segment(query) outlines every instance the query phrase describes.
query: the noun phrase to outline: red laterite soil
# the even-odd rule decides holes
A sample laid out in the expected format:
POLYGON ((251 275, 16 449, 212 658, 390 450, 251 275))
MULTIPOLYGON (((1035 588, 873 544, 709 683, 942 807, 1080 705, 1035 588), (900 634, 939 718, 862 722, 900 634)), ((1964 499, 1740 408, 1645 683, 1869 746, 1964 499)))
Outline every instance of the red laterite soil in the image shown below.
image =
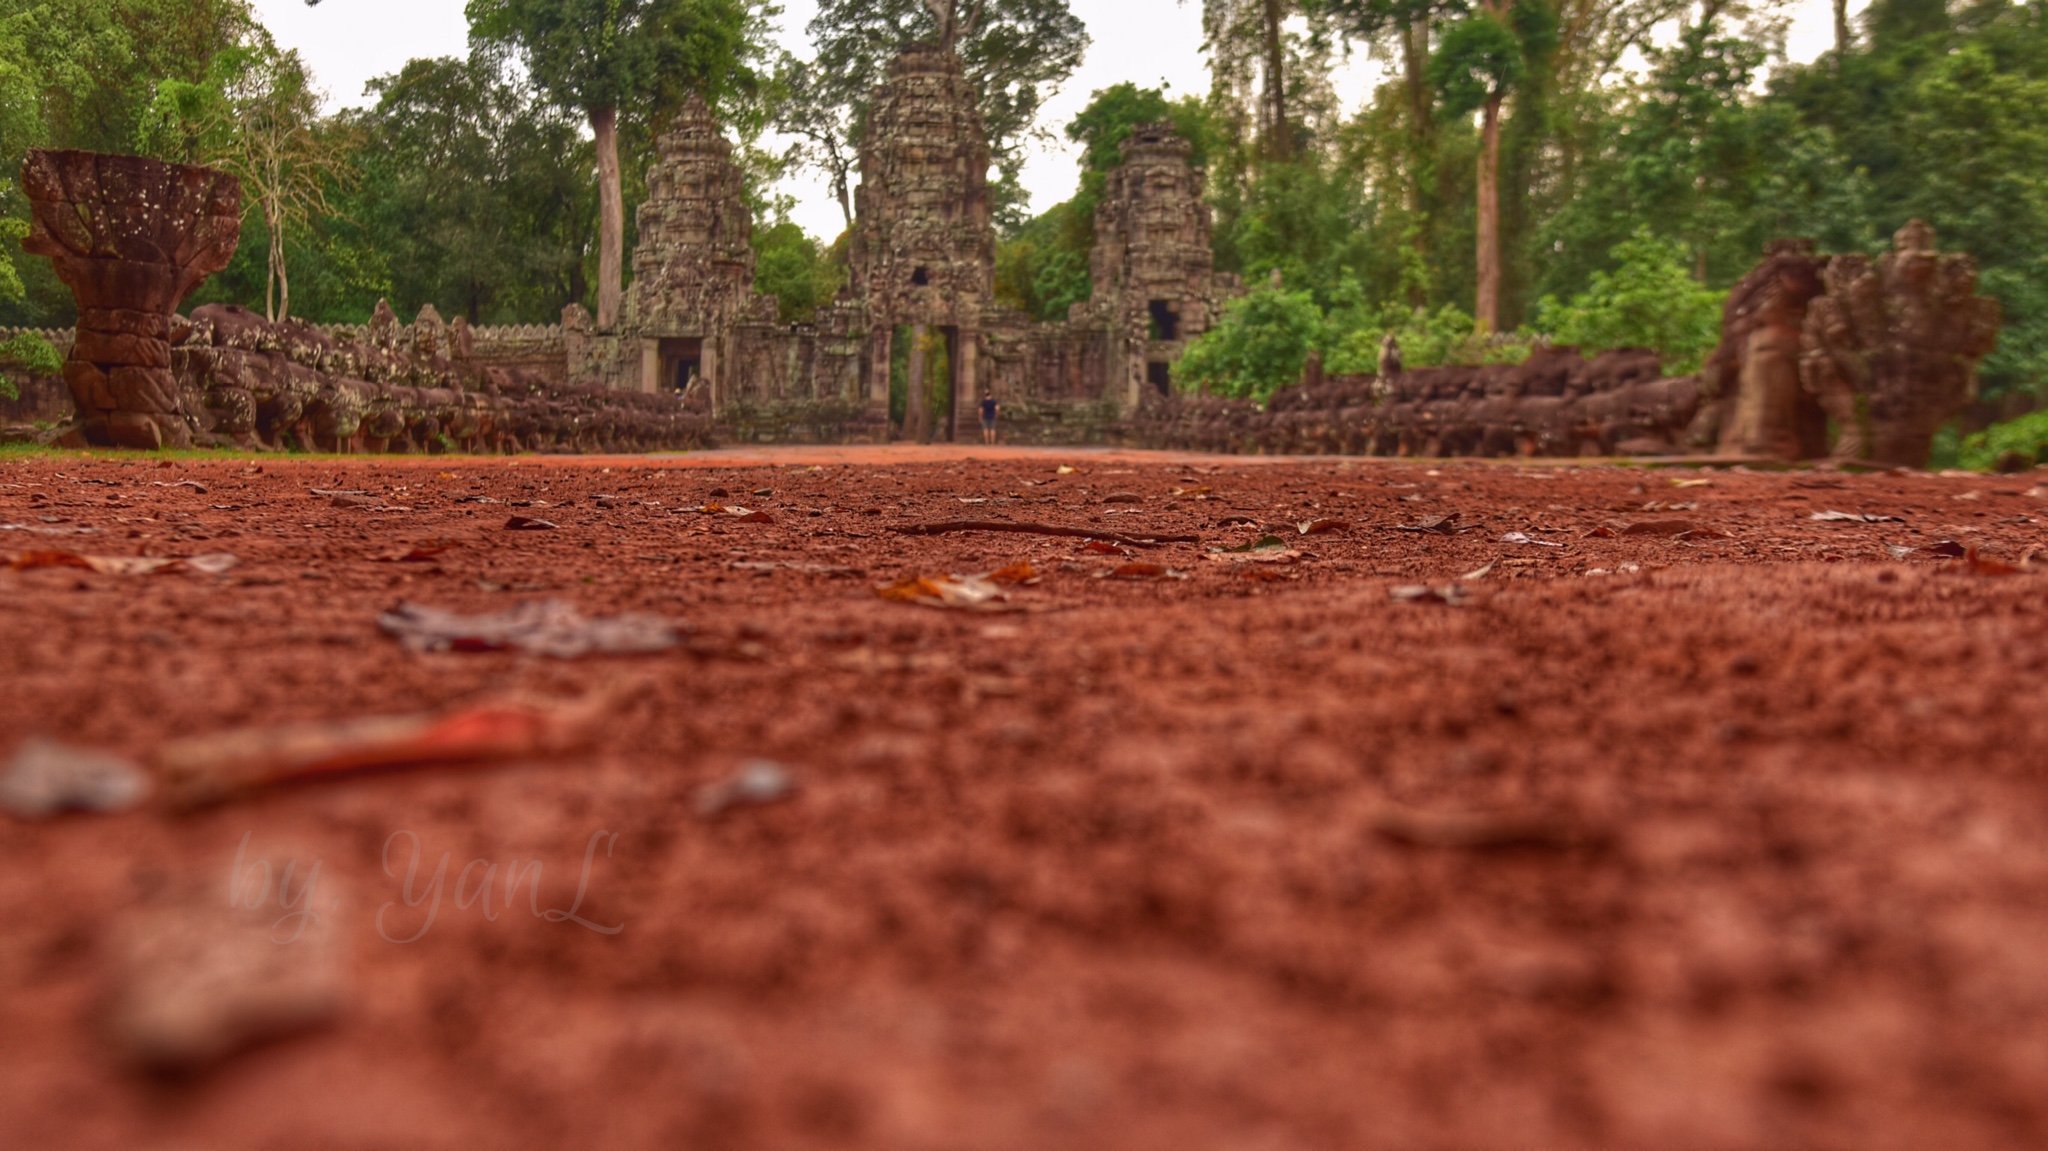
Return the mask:
POLYGON ((610 687, 624 700, 589 750, 516 762, 389 771, 266 788, 216 807, 0 823, 0 1146, 28 1148, 871 1148, 881 1151, 1084 1148, 2032 1148, 2048 1145, 2048 660, 2043 493, 2021 478, 1211 458, 1099 452, 804 449, 668 459, 40 459, 0 463, 0 555, 237 556, 233 569, 117 576, 69 566, 0 571, 0 757, 34 734, 147 759, 165 740, 267 723, 432 712, 506 695, 610 687), (253 870, 321 865, 314 894, 298 903, 346 958, 346 1002, 328 1024, 175 1077, 137 1071, 108 1032, 124 924, 155 909, 263 898, 253 870), (414 654, 378 631, 377 614, 402 602, 475 613, 551 596, 593 616, 646 611, 688 625, 674 650, 564 662, 508 652, 414 654), (1038 575, 988 613, 930 608, 875 594, 906 577, 993 572, 1025 560, 1038 575), (756 758, 779 761, 799 785, 781 802, 700 815, 699 790, 756 758), (1133 548, 1023 533, 900 534, 895 528, 967 519, 1199 539, 1133 548), (504 875, 538 859, 544 874, 507 906, 504 875), (514 514, 558 525, 508 532, 514 514))

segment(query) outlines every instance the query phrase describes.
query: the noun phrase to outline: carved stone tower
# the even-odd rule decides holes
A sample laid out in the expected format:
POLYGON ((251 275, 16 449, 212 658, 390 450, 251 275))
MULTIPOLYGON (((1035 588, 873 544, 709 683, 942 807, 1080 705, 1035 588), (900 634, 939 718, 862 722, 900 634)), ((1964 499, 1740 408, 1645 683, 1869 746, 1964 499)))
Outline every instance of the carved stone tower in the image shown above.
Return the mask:
POLYGON ((1191 339, 1210 329, 1221 301, 1211 245, 1212 224, 1201 171, 1188 165, 1193 147, 1166 122, 1138 124, 1121 146, 1122 162, 1109 176, 1095 216, 1096 239, 1091 266, 1096 314, 1111 325, 1121 344, 1119 382, 1127 408, 1135 406, 1145 386, 1164 392, 1170 387, 1169 370, 1191 339))
MULTIPOLYGON (((679 391, 702 382, 714 407, 722 388, 722 367, 731 361, 726 336, 753 301, 756 257, 751 245, 751 214, 744 195, 744 178, 713 116, 701 98, 692 96, 657 145, 658 156, 647 175, 648 196, 637 212, 638 235, 624 331, 638 340, 640 390, 679 391)), ((631 373, 632 347, 622 348, 623 367, 631 373)))
POLYGON ((907 49, 889 67, 887 80, 875 93, 861 151, 861 182, 856 191, 857 220, 850 251, 854 289, 866 303, 870 402, 888 403, 892 344, 899 326, 911 328, 911 387, 905 414, 905 434, 920 438, 953 433, 954 410, 925 412, 923 379, 928 334, 944 335, 949 353, 951 410, 974 399, 961 393, 974 378, 982 315, 993 296, 994 239, 987 185, 990 156, 973 89, 957 54, 927 45, 907 49))

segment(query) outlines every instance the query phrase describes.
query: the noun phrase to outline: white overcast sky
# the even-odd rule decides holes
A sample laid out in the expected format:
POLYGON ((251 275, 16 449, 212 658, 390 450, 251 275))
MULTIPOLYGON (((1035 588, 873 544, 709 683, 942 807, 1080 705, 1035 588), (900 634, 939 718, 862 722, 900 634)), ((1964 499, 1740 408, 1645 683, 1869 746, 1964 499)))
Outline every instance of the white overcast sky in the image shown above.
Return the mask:
MULTIPOLYGON (((461 55, 467 50, 463 0, 328 0, 311 7, 299 0, 253 0, 262 20, 283 46, 299 49, 328 95, 330 108, 368 104, 362 90, 369 79, 396 71, 410 58, 461 55)), ((1199 0, 1072 0, 1072 7, 1087 23, 1093 42, 1080 69, 1045 106, 1042 124, 1056 131, 1085 107, 1094 91, 1128 80, 1145 86, 1166 85, 1172 95, 1206 92, 1209 81, 1200 51, 1199 0)), ((1022 178, 1037 210, 1068 198, 1076 183, 1076 151, 1061 138, 1042 143, 1028 161, 1022 178)), ((1788 53, 1796 60, 1810 60, 1832 45, 1831 0, 1794 0, 1788 53)), ((799 200, 794 219, 811 232, 829 239, 841 229, 841 217, 823 181, 806 172, 793 177, 784 189, 799 200)), ((799 57, 811 55, 803 31, 816 7, 816 0, 784 0, 781 39, 799 57)), ((1375 65, 1360 59, 1339 77, 1339 90, 1349 108, 1356 107, 1369 92, 1375 65)), ((1851 11, 1860 11, 1868 0, 1851 0, 1851 11)))

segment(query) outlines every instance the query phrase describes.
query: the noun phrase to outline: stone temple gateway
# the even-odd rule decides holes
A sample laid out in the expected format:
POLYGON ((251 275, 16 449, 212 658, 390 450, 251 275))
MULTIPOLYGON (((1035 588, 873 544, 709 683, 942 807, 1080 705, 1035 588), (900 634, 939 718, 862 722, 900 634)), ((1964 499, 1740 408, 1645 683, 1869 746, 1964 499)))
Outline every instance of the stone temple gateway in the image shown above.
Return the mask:
POLYGON ((811 324, 781 325, 773 298, 755 292, 750 217, 731 147, 701 101, 687 106, 660 142, 640 214, 633 283, 617 331, 597 332, 580 306, 565 311, 562 335, 565 377, 645 392, 680 392, 715 419, 723 438, 741 440, 950 439, 972 426, 975 400, 990 394, 1003 404, 1006 437, 1049 442, 1084 442, 1112 436, 1149 391, 1165 392, 1171 363, 1241 287, 1214 269, 1202 173, 1188 165, 1191 147, 1166 124, 1142 124, 1131 134, 1096 215, 1092 298, 1059 323, 1040 323, 994 298, 995 243, 987 176, 991 159, 971 88, 957 54, 924 45, 900 54, 874 98, 860 164, 848 286, 811 324), (946 379, 916 386, 943 365, 946 379), (923 410, 928 390, 941 410, 923 410))

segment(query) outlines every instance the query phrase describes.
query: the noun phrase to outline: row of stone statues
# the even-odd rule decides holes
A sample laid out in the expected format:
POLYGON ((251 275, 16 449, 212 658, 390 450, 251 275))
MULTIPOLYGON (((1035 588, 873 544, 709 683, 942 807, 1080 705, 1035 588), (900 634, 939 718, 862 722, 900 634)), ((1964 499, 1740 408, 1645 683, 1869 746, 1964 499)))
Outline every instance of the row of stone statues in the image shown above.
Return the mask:
POLYGON ((711 441, 710 419, 676 397, 558 384, 536 372, 488 366, 476 360, 465 321, 445 326, 429 307, 415 324, 403 327, 382 300, 368 324, 342 338, 300 322, 275 323, 238 306, 207 305, 182 318, 176 308, 204 278, 228 265, 240 233, 241 191, 235 178, 209 169, 106 154, 31 150, 21 176, 33 213, 25 250, 47 256, 78 302, 80 319, 62 374, 78 406, 81 432, 89 443, 136 448, 220 445, 335 451, 636 451, 701 447, 711 441))
POLYGON ((1221 452, 1411 456, 1646 455, 1678 453, 1701 405, 1697 380, 1662 378, 1656 354, 1637 349, 1605 353, 1589 362, 1576 348, 1540 348, 1521 364, 1429 368, 1388 374, 1323 378, 1313 362, 1304 385, 1277 392, 1268 403, 1181 395, 1151 398, 1140 410, 1132 429, 1145 446, 1221 452))
POLYGON ((244 446, 329 451, 637 451, 701 447, 711 439, 708 415, 687 409, 676 397, 552 383, 535 372, 483 366, 470 355, 466 323, 443 325, 429 306, 411 327, 402 327, 383 301, 357 341, 347 342, 302 322, 271 323, 253 312, 232 305, 202 305, 173 329, 172 370, 200 442, 230 442, 244 446))
POLYGON ((1916 219, 1900 231, 1883 257, 1817 255, 1811 241, 1780 241, 1729 296, 1720 344, 1697 376, 1662 378, 1657 354, 1638 348, 1606 353, 1588 362, 1574 348, 1538 348, 1523 365, 1403 369, 1391 336, 1381 350, 1379 375, 1324 379, 1313 361, 1302 386, 1279 391, 1265 405, 1207 396, 1153 397, 1132 424, 1136 440, 1148 446, 1228 452, 1442 456, 1727 454, 1792 460, 1824 458, 1924 467, 1934 433, 1977 397, 1977 364, 1995 348, 2000 318, 1998 301, 1976 295, 1977 270, 1968 256, 1938 252, 1933 231, 1916 219))

